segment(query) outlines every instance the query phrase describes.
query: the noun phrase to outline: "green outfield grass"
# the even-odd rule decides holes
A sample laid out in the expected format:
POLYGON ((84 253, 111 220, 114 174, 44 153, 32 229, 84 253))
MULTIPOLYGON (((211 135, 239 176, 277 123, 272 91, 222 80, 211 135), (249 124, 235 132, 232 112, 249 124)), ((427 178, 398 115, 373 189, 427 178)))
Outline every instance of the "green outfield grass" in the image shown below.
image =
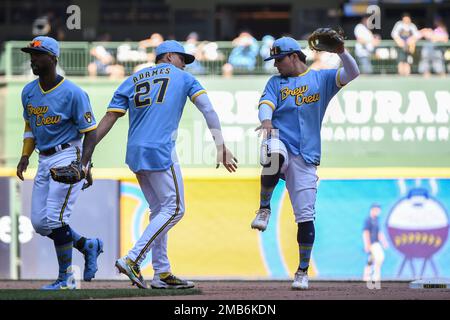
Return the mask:
POLYGON ((175 289, 153 290, 125 289, 88 289, 72 290, 50 291, 45 291, 33 289, 2 289, 0 292, 0 300, 71 300, 94 299, 128 298, 139 297, 164 296, 185 295, 197 295, 201 294, 201 290, 197 289, 189 289, 179 290, 175 289))

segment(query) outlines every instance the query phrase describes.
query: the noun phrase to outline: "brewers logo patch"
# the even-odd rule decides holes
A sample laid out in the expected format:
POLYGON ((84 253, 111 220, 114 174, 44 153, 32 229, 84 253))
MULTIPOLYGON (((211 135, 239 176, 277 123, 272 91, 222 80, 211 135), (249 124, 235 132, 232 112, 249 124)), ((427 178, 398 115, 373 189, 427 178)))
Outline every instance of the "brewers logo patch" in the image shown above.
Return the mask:
POLYGON ((88 123, 91 123, 92 121, 92 116, 91 112, 86 112, 84 115, 84 117, 88 123))

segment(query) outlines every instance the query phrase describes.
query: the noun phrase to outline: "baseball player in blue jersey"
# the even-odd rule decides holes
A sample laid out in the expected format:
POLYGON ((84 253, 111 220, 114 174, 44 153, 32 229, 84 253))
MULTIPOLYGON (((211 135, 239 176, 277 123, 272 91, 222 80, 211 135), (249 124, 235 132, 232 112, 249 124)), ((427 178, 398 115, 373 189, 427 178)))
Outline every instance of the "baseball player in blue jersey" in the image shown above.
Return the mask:
POLYGON ((132 282, 140 288, 148 288, 140 272, 140 265, 151 249, 154 273, 151 288, 193 288, 195 283, 180 279, 172 274, 167 252, 167 233, 183 216, 185 210, 183 181, 175 149, 176 134, 184 107, 188 96, 202 113, 213 136, 217 149, 217 168, 221 162, 230 173, 237 169, 237 161, 224 144, 219 119, 210 102, 205 90, 193 76, 183 70, 185 65, 194 62, 194 56, 185 53, 183 46, 174 40, 162 42, 156 49, 156 66, 144 69, 134 74, 124 81, 116 91, 108 107, 106 114, 100 122, 97 135, 97 143, 107 134, 118 118, 129 112, 129 125, 126 163, 135 174, 150 208, 150 222, 141 237, 127 255, 116 261, 116 266, 120 272, 128 276, 132 282))
POLYGON ((275 66, 280 74, 270 78, 266 86, 259 103, 259 118, 262 125, 256 129, 261 129, 265 138, 262 145, 261 163, 263 167, 261 178, 260 207, 250 227, 263 231, 267 228, 270 215, 270 200, 275 187, 281 177, 285 180, 298 227, 297 240, 299 247, 300 262, 291 289, 308 289, 308 277, 307 273, 315 234, 314 222, 315 218, 315 204, 318 178, 316 174, 316 167, 320 164, 321 150, 321 140, 320 131, 323 118, 329 102, 339 89, 359 75, 359 70, 355 61, 341 44, 335 51, 342 60, 343 68, 317 71, 309 69, 306 64, 306 58, 297 41, 289 37, 282 37, 275 41, 271 50, 271 56, 265 60, 275 59, 275 66))
POLYGON ((80 191, 90 185, 83 186, 83 181, 73 184, 59 183, 51 179, 50 168, 65 166, 77 160, 81 161, 85 174, 96 143, 96 123, 87 94, 79 87, 56 73, 56 67, 60 51, 58 42, 50 37, 38 36, 22 51, 30 54, 32 72, 40 78, 27 84, 22 91, 23 116, 25 121, 24 143, 22 155, 17 167, 17 176, 24 181, 23 172, 27 170, 30 155, 36 148, 39 152, 39 164, 32 191, 31 221, 36 232, 53 240, 59 265, 59 275, 55 282, 42 288, 46 290, 69 289, 76 289, 71 266, 72 262, 72 247, 76 248, 85 256, 84 280, 89 281, 94 277, 97 270, 97 257, 102 251, 102 242, 98 239, 88 239, 80 235, 69 226, 69 218, 80 191))

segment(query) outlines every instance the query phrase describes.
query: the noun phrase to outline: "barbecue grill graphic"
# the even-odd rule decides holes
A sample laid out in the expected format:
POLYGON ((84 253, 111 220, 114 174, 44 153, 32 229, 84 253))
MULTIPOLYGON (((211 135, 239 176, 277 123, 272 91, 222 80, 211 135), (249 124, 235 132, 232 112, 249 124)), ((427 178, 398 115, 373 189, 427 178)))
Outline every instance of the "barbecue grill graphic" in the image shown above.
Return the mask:
MULTIPOLYGON (((401 276, 407 264, 409 264, 411 269, 413 278, 416 278, 416 271, 414 266, 413 259, 423 260, 422 267, 419 275, 422 279, 428 263, 431 267, 435 277, 439 276, 439 272, 437 267, 433 260, 433 256, 444 246, 447 240, 449 229, 449 219, 445 207, 436 199, 432 197, 427 189, 419 187, 412 188, 407 192, 403 181, 400 181, 400 186, 406 196, 400 199, 392 208, 387 219, 387 230, 393 245, 404 257, 398 272, 397 277, 401 276)), ((436 186, 431 179, 430 184, 432 187, 432 192, 436 194, 436 186)))

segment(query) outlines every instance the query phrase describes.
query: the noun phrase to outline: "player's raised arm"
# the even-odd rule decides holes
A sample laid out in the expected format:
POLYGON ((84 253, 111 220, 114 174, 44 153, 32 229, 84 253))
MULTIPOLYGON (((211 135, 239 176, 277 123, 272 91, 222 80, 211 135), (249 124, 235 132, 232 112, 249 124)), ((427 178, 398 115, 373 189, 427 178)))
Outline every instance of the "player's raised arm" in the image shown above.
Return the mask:
POLYGON ((221 162, 229 172, 234 172, 237 168, 237 160, 230 151, 226 148, 221 130, 220 122, 218 116, 213 107, 207 94, 203 93, 198 96, 194 101, 194 103, 196 106, 202 113, 205 119, 210 130, 216 145, 217 151, 217 169, 221 162))
POLYGON ((348 83, 357 77, 360 73, 358 66, 354 58, 345 50, 344 37, 342 32, 334 30, 330 28, 319 28, 310 35, 308 39, 308 43, 311 49, 318 51, 325 51, 338 54, 343 64, 343 68, 339 72, 338 78, 342 86, 348 83))
POLYGON ((360 72, 357 64, 354 58, 344 49, 343 50, 340 54, 339 52, 338 54, 342 62, 343 66, 340 73, 340 81, 342 85, 344 85, 355 79, 355 78, 359 76, 360 72))

